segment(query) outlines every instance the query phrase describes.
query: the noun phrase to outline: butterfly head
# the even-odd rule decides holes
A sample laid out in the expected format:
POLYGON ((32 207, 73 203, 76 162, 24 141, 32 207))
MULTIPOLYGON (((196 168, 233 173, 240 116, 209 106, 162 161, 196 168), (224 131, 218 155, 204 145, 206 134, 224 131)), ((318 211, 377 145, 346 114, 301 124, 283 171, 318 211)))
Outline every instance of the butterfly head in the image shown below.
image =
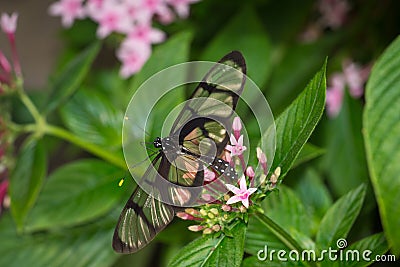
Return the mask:
POLYGON ((157 137, 153 142, 154 147, 157 148, 162 148, 162 142, 160 137, 157 137))

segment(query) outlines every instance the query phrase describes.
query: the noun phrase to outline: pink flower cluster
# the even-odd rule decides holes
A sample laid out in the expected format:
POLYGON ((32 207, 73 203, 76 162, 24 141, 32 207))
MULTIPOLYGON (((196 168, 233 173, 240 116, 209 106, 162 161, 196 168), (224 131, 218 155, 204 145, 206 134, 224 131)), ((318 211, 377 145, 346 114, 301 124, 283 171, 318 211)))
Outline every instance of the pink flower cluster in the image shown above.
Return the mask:
MULTIPOLYGON (((11 47, 12 61, 10 62, 0 49, 0 95, 15 89, 15 79, 22 79, 22 75, 15 40, 15 35, 17 24, 18 14, 14 13, 10 15, 2 12, 0 19, 0 26, 2 31, 6 34, 11 47)), ((9 207, 9 203, 7 195, 9 185, 8 176, 7 155, 10 149, 11 138, 4 117, 2 117, 3 113, 2 106, 0 106, 0 215, 4 207, 5 208, 9 207)))
POLYGON ((350 96, 354 98, 359 98, 363 95, 364 91, 364 85, 367 80, 369 76, 370 70, 370 66, 363 66, 363 67, 356 63, 349 61, 345 61, 343 64, 343 72, 339 73, 335 73, 331 76, 329 84, 327 89, 326 96, 326 101, 327 113, 329 117, 334 117, 338 115, 340 111, 342 104, 344 93, 345 88, 347 87, 349 91, 350 96))
POLYGON ((334 29, 338 29, 345 23, 347 19, 347 15, 350 9, 350 6, 347 0, 320 0, 318 3, 318 9, 321 15, 320 20, 321 25, 334 29))
MULTIPOLYGON (((242 126, 240 118, 236 117, 233 121, 233 131, 230 142, 226 147, 226 152, 223 158, 230 163, 233 168, 237 164, 237 168, 241 168, 244 173, 236 184, 225 184, 222 186, 230 191, 221 199, 212 199, 210 195, 206 194, 201 195, 203 199, 208 199, 212 202, 202 206, 199 210, 191 208, 177 213, 177 217, 186 220, 197 221, 198 224, 189 226, 188 229, 195 232, 201 231, 205 234, 210 234, 222 231, 231 223, 241 219, 253 203, 250 198, 256 199, 261 195, 256 193, 258 189, 254 186, 254 182, 256 174, 252 166, 245 166, 243 158, 243 152, 246 148, 243 144, 243 136, 241 133, 242 126), (240 161, 232 160, 235 157, 240 159, 240 161)), ((261 185, 261 191, 265 190, 270 191, 274 190, 281 172, 279 166, 272 174, 267 182, 266 177, 268 173, 267 158, 263 151, 257 147, 257 157, 262 169, 262 173, 260 177, 261 185)), ((217 178, 215 173, 205 168, 205 184, 217 178), (212 175, 212 179, 206 177, 212 175)), ((195 175, 187 173, 187 177, 195 175)))
POLYGON ((116 52, 118 59, 123 63, 119 74, 123 77, 128 77, 139 71, 151 54, 151 45, 157 43, 163 42, 166 38, 165 33, 158 29, 152 27, 152 22, 153 18, 164 24, 168 24, 175 20, 176 16, 183 18, 187 18, 189 14, 189 5, 200 0, 85 0, 60 0, 49 6, 49 11, 51 15, 62 17, 62 24, 66 27, 70 27, 76 19, 81 19, 88 18, 98 23, 97 36, 102 39, 113 33, 123 34, 125 37, 116 52))
POLYGON ((333 30, 336 30, 340 28, 346 23, 350 9, 350 5, 347 0, 320 0, 317 2, 318 20, 314 21, 308 25, 304 32, 301 33, 300 38, 303 42, 309 43, 314 41, 320 37, 325 29, 329 28, 333 30))
POLYGON ((16 32, 18 14, 16 13, 9 15, 3 12, 0 19, 0 26, 3 32, 6 34, 10 44, 12 56, 12 65, 10 62, 0 49, 0 94, 6 91, 11 89, 14 79, 14 75, 20 79, 22 74, 18 55, 16 48, 15 37, 15 30, 16 32))

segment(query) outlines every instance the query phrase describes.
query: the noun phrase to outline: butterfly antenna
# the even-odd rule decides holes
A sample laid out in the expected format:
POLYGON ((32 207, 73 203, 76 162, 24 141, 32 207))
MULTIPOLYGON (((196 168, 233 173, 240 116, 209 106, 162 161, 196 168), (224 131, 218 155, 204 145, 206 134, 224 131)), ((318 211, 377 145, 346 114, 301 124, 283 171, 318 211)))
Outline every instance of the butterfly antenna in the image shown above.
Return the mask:
MULTIPOLYGON (((147 158, 129 167, 130 170, 135 168, 141 165, 149 159, 147 158)), ((149 156, 149 158, 153 156, 159 152, 160 151, 152 151, 149 156)))
MULTIPOLYGON (((137 127, 139 129, 144 132, 146 136, 150 137, 151 136, 150 133, 148 133, 145 129, 138 125, 139 124, 134 123, 133 126, 137 127)), ((128 120, 127 121, 131 119, 127 116, 126 117, 125 115, 124 120, 128 120)))

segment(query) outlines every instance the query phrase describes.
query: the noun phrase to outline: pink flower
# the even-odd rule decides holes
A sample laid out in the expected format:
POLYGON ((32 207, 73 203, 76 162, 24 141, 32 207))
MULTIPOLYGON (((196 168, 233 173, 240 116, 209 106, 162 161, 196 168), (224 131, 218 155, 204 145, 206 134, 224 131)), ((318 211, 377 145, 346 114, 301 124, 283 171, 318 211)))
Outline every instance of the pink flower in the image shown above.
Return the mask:
MULTIPOLYGON (((12 61, 14 69, 15 74, 19 77, 22 75, 21 68, 19 60, 19 57, 17 52, 15 38, 15 34, 17 23, 18 14, 14 13, 10 16, 9 17, 6 13, 2 13, 1 19, 0 22, 2 30, 6 33, 10 43, 12 55, 12 61)), ((7 77, 1 77, 2 82, 7 83, 9 83, 10 66, 10 65, 3 55, 1 61, 1 67, 5 70, 6 74, 7 77)))
POLYGON ((235 186, 230 184, 226 184, 226 186, 229 190, 235 194, 235 195, 228 199, 227 204, 226 202, 227 205, 235 203, 241 201, 243 205, 247 208, 249 207, 249 199, 250 195, 254 193, 257 189, 258 188, 251 188, 247 189, 246 180, 244 175, 243 175, 240 180, 240 189, 235 186))
POLYGON ((337 73, 333 74, 330 80, 330 84, 331 86, 327 88, 326 97, 326 101, 327 113, 329 117, 333 117, 337 116, 340 111, 342 105, 345 83, 345 79, 343 75, 344 74, 337 73))
POLYGON ((167 0, 168 4, 172 6, 180 18, 187 18, 189 15, 189 5, 193 3, 200 1, 198 0, 167 0))
POLYGON ((344 24, 347 18, 347 15, 350 8, 348 3, 347 0, 320 0, 319 3, 318 7, 320 12, 322 16, 321 18, 321 22, 324 26, 329 27, 333 29, 337 29, 338 28, 344 24))
POLYGON ((159 43, 164 41, 165 39, 165 33, 158 29, 152 28, 150 24, 139 24, 132 28, 134 29, 128 34, 128 38, 132 38, 137 40, 141 40, 142 42, 150 44, 153 43, 159 43))
POLYGON ((100 24, 97 30, 97 36, 100 38, 104 38, 113 32, 127 33, 133 28, 133 23, 132 19, 128 16, 126 8, 115 0, 111 0, 104 2, 102 7, 97 14, 93 15, 94 19, 100 24))
POLYGON ((238 156, 242 155, 245 150, 247 149, 246 146, 243 146, 243 135, 240 136, 238 140, 232 135, 231 134, 230 142, 231 140, 231 145, 227 145, 226 148, 226 150, 230 151, 232 157, 236 155, 238 156))
POLYGON ((16 30, 17 24, 18 14, 14 12, 9 16, 8 14, 4 13, 2 13, 1 18, 0 24, 1 24, 2 31, 7 34, 14 34, 16 30))
POLYGON ((151 20, 153 15, 152 10, 153 9, 146 8, 144 1, 143 1, 122 0, 121 3, 125 6, 128 16, 132 18, 135 23, 142 24, 147 24, 151 25, 151 20))
POLYGON ((161 23, 167 24, 171 23, 174 19, 174 15, 170 9, 169 9, 165 0, 143 0, 142 5, 142 10, 145 10, 150 13, 150 16, 157 15, 158 19, 161 23))
POLYGON ((52 4, 49 8, 49 13, 54 16, 58 16, 58 15, 62 17, 62 23, 64 27, 70 27, 73 23, 75 19, 81 19, 85 17, 85 14, 84 9, 82 5, 83 4, 83 0, 61 0, 58 2, 56 2, 52 4))
POLYGON ((354 98, 358 98, 362 96, 364 92, 364 85, 366 81, 368 78, 370 70, 369 66, 363 68, 359 65, 353 62, 349 62, 343 67, 343 71, 345 79, 349 87, 349 91, 350 95, 354 98))
POLYGON ((118 49, 117 54, 118 59, 122 62, 122 66, 120 71, 120 75, 125 78, 126 78, 139 71, 150 56, 151 52, 151 48, 149 44, 143 42, 132 38, 123 41, 120 48, 118 49))

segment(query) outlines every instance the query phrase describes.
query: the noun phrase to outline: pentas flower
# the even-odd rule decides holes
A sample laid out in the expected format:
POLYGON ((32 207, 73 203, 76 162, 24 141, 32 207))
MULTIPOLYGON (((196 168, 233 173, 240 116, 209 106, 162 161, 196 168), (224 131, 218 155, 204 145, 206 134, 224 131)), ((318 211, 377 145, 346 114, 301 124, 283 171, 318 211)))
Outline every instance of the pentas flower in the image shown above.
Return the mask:
POLYGON ((61 16, 62 18, 62 23, 64 27, 70 27, 73 23, 75 19, 81 19, 85 17, 85 11, 83 7, 83 0, 61 0, 58 2, 56 2, 52 4, 49 8, 49 13, 54 16, 61 16))
POLYGON ((236 203, 241 201, 243 205, 247 208, 249 207, 249 199, 250 195, 257 191, 257 188, 247 188, 245 176, 243 175, 240 180, 240 189, 235 186, 230 184, 226 184, 226 186, 229 190, 235 194, 235 195, 230 198, 227 202, 228 206, 230 204, 236 203))
POLYGON ((167 0, 167 3, 172 6, 180 18, 187 18, 189 14, 189 5, 195 3, 199 1, 200 0, 167 0))
MULTIPOLYGON (((10 44, 12 56, 12 63, 14 72, 17 77, 21 77, 22 76, 19 58, 16 47, 15 36, 16 31, 18 14, 14 12, 11 16, 5 13, 2 13, 0 21, 0 25, 2 30, 7 36, 10 44)), ((0 72, 0 83, 8 86, 12 85, 11 65, 7 59, 4 55, 2 51, 0 51, 0 69, 4 74, 0 72)), ((4 91, 4 87, 1 87, 0 91, 4 91)))
POLYGON ((236 141, 236 139, 232 134, 230 139, 231 145, 226 145, 226 150, 230 151, 232 157, 235 156, 241 156, 246 149, 247 149, 246 146, 243 145, 243 135, 241 135, 236 141))
POLYGON ((0 22, 3 33, 4 32, 7 34, 14 34, 16 30, 17 24, 18 14, 14 12, 9 16, 8 14, 4 13, 1 15, 1 22, 0 22))
POLYGON ((143 65, 151 55, 151 48, 148 44, 136 39, 131 38, 124 41, 123 42, 117 52, 117 56, 123 63, 123 64, 120 70, 120 75, 125 78, 130 76, 140 70, 143 65))
POLYGON ((318 8, 321 15, 320 21, 322 25, 334 29, 336 29, 342 26, 345 22, 347 18, 348 13, 350 9, 349 3, 345 0, 320 0, 318 4, 318 8))
POLYGON ((367 66, 363 67, 356 63, 354 62, 348 61, 344 63, 343 72, 343 74, 347 83, 349 90, 350 95, 354 98, 360 98, 364 93, 364 85, 367 80, 369 76, 370 70, 370 66, 367 66))
POLYGON ((152 28, 151 25, 145 24, 138 24, 132 29, 134 30, 130 31, 127 38, 129 39, 132 38, 136 40, 139 40, 145 43, 151 44, 154 43, 159 43, 164 41, 166 37, 164 32, 158 29, 152 28))
POLYGON ((333 117, 337 116, 340 111, 342 104, 343 97, 345 85, 345 79, 342 73, 336 73, 334 74, 333 74, 330 80, 330 86, 327 87, 326 97, 326 101, 327 113, 329 117, 333 117))
POLYGON ((370 71, 370 65, 363 67, 358 64, 346 59, 342 65, 343 72, 337 72, 333 74, 329 80, 326 95, 326 99, 327 115, 331 118, 336 117, 339 113, 341 109, 345 90, 346 86, 348 88, 350 96, 354 98, 359 98, 363 95, 364 91, 364 85, 368 78, 370 71))
POLYGON ((151 54, 151 44, 159 43, 165 41, 166 37, 165 33, 160 30, 153 27, 153 19, 165 24, 173 22, 176 18, 174 11, 179 17, 186 18, 189 13, 189 5, 199 0, 86 0, 60 0, 50 5, 49 10, 50 15, 62 16, 62 23, 64 27, 70 27, 76 19, 89 18, 98 24, 97 33, 97 37, 101 39, 105 38, 111 34, 117 33, 125 38, 117 50, 117 58, 123 63, 119 74, 123 77, 126 78, 136 73, 140 70, 151 54), (130 39, 139 40, 136 44, 130 39), (130 46, 128 49, 126 42, 130 46), (139 47, 131 47, 136 45, 139 47))
POLYGON ((114 1, 109 1, 104 2, 102 7, 95 16, 96 22, 98 22, 99 26, 97 29, 97 36, 101 39, 106 37, 113 32, 120 33, 127 33, 133 28, 133 23, 131 19, 127 16, 125 6, 119 5, 114 1))

